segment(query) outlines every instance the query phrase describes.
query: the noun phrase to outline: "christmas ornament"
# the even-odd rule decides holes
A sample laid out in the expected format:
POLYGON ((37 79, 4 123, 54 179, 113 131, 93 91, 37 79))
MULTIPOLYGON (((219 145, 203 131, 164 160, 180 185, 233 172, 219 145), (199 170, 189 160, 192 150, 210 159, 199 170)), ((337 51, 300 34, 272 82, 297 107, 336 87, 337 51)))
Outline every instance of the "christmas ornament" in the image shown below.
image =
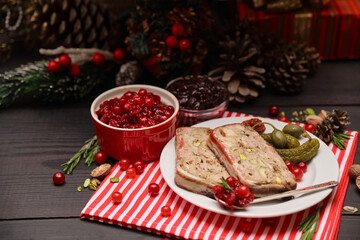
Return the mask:
POLYGON ((116 49, 113 53, 113 58, 118 61, 123 61, 125 58, 125 52, 121 49, 116 49))
POLYGON ((173 48, 177 47, 178 43, 176 36, 172 35, 171 35, 167 37, 166 40, 166 44, 169 48, 173 48))
POLYGON ((27 4, 26 12, 29 19, 26 23, 29 32, 26 36, 25 40, 28 46, 35 49, 39 49, 39 46, 47 48, 52 48, 61 44, 68 47, 95 47, 103 49, 108 49, 113 38, 110 28, 114 22, 109 11, 103 7, 98 1, 78 0, 29 0, 27 4))
POLYGON ((59 72, 60 68, 60 64, 56 61, 52 60, 48 63, 47 67, 49 71, 50 72, 55 73, 59 72))
POLYGON ((204 4, 199 4, 195 7, 189 5, 187 1, 174 0, 166 1, 157 1, 143 0, 138 2, 137 6, 126 23, 129 34, 125 40, 128 50, 132 56, 143 63, 148 70, 158 78, 168 77, 170 79, 173 77, 189 74, 193 68, 203 63, 208 53, 208 44, 207 37, 212 34, 212 26, 214 22, 211 12, 204 4), (187 39, 181 42, 180 38, 187 39), (156 57, 156 61, 152 60, 156 57))
POLYGON ((183 25, 179 23, 175 23, 172 27, 172 31, 173 35, 178 36, 182 36, 184 32, 184 27, 183 25))
POLYGON ((70 59, 69 55, 65 54, 61 54, 63 55, 59 56, 59 62, 61 66, 65 67, 69 67, 71 64, 71 57, 70 59))
POLYGON ((99 53, 95 53, 93 56, 92 60, 95 65, 102 66, 104 64, 105 60, 105 58, 103 54, 99 53))
POLYGON ((211 77, 223 81, 227 86, 229 94, 229 100, 243 103, 247 100, 257 98, 259 95, 259 89, 265 88, 265 69, 258 64, 257 60, 260 54, 260 50, 243 26, 237 25, 235 30, 230 29, 225 34, 224 38, 219 41, 220 56, 221 62, 217 68, 208 73, 211 77))
POLYGON ((179 49, 182 51, 187 51, 190 47, 191 45, 189 40, 187 39, 181 39, 179 43, 179 49))

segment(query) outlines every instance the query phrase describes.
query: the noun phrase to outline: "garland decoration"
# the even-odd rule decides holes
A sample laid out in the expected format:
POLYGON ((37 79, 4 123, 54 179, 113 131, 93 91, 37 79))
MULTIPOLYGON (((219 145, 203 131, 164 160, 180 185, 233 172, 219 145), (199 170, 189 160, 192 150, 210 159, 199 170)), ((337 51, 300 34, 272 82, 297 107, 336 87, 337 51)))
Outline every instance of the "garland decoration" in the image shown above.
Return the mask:
POLYGON ((209 51, 208 45, 214 21, 211 11, 205 7, 205 4, 191 4, 192 1, 182 1, 178 0, 162 1, 157 1, 143 0, 138 2, 137 6, 126 21, 127 29, 129 33, 125 40, 127 48, 131 55, 143 63, 144 66, 155 76, 159 78, 166 76, 174 77, 198 72, 209 51))

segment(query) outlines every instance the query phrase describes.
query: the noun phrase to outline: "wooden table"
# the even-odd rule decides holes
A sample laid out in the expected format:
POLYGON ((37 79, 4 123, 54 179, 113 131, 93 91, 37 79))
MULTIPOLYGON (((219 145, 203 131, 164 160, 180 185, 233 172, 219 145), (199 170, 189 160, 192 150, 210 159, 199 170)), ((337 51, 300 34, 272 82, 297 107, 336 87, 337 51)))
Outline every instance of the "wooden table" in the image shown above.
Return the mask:
MULTIPOLYGON (((86 189, 81 192, 76 190, 89 175, 91 169, 82 162, 78 165, 72 174, 66 176, 66 183, 61 186, 54 186, 52 176, 55 172, 63 170, 60 164, 65 162, 77 152, 85 140, 93 136, 94 131, 89 112, 90 105, 95 96, 106 89, 100 88, 84 100, 74 102, 48 105, 26 100, 8 108, 0 110, 0 186, 0 239, 155 239, 159 239, 163 237, 147 233, 90 221, 80 220, 79 216, 81 211, 93 193, 86 189)), ((268 106, 274 104, 280 106, 281 110, 290 115, 295 110, 302 110, 308 107, 312 107, 317 111, 323 109, 330 110, 336 108, 347 110, 351 117, 351 125, 348 129, 360 131, 360 61, 329 61, 322 64, 316 76, 307 80, 302 94, 291 96, 281 96, 267 90, 262 92, 260 98, 251 103, 234 105, 230 106, 228 110, 263 116, 267 116, 268 106)), ((339 232, 338 239, 358 239, 360 235, 360 212, 350 215, 343 212, 339 232)), ((360 208, 360 195, 353 181, 350 180, 344 204, 360 208)), ((10 61, 0 66, 0 73, 37 58, 30 55, 19 54, 10 61)), ((360 152, 358 147, 354 162, 360 164, 360 152)))

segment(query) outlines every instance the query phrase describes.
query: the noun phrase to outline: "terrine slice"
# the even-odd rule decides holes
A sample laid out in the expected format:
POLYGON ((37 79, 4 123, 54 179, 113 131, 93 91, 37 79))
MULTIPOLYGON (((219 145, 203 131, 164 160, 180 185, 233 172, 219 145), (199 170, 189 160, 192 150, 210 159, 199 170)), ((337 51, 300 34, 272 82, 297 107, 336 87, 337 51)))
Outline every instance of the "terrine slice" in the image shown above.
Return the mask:
POLYGON ((176 165, 175 182, 177 186, 186 189, 190 191, 212 197, 214 197, 210 189, 219 182, 221 177, 227 178, 229 175, 224 166, 219 161, 215 155, 207 145, 211 131, 209 128, 193 127, 181 127, 176 130, 176 156, 177 154, 176 165))
POLYGON ((265 196, 289 190, 296 189, 297 184, 295 180, 294 175, 290 172, 282 159, 273 147, 261 137, 259 133, 254 130, 249 126, 238 123, 234 123, 218 127, 213 130, 210 136, 208 145, 223 164, 231 176, 236 176, 241 183, 248 186, 255 196, 265 196))

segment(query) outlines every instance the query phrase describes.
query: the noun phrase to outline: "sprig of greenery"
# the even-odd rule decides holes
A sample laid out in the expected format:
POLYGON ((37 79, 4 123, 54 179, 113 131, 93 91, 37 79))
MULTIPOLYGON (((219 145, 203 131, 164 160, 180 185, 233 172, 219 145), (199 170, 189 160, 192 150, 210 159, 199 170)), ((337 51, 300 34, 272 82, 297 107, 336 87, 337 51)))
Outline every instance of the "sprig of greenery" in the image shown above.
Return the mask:
POLYGON ((225 188, 227 192, 231 191, 232 189, 228 184, 224 177, 219 178, 222 179, 220 180, 222 181, 217 183, 219 184, 225 187, 225 188))
POLYGON ((346 148, 345 142, 346 144, 352 135, 351 134, 341 133, 334 133, 333 140, 332 138, 332 143, 336 145, 338 148, 342 150, 346 148))
POLYGON ((96 153, 100 151, 100 147, 98 146, 97 137, 95 136, 85 141, 85 145, 68 161, 65 163, 61 164, 61 166, 65 166, 64 167, 63 171, 67 173, 67 174, 71 174, 73 170, 78 164, 81 158, 85 158, 85 163, 89 166, 95 161, 95 157, 96 153))
POLYGON ((311 215, 303 220, 300 224, 297 229, 301 231, 303 231, 303 233, 301 237, 301 240, 311 240, 313 237, 318 228, 320 211, 322 206, 322 204, 318 206, 318 207, 311 215))

